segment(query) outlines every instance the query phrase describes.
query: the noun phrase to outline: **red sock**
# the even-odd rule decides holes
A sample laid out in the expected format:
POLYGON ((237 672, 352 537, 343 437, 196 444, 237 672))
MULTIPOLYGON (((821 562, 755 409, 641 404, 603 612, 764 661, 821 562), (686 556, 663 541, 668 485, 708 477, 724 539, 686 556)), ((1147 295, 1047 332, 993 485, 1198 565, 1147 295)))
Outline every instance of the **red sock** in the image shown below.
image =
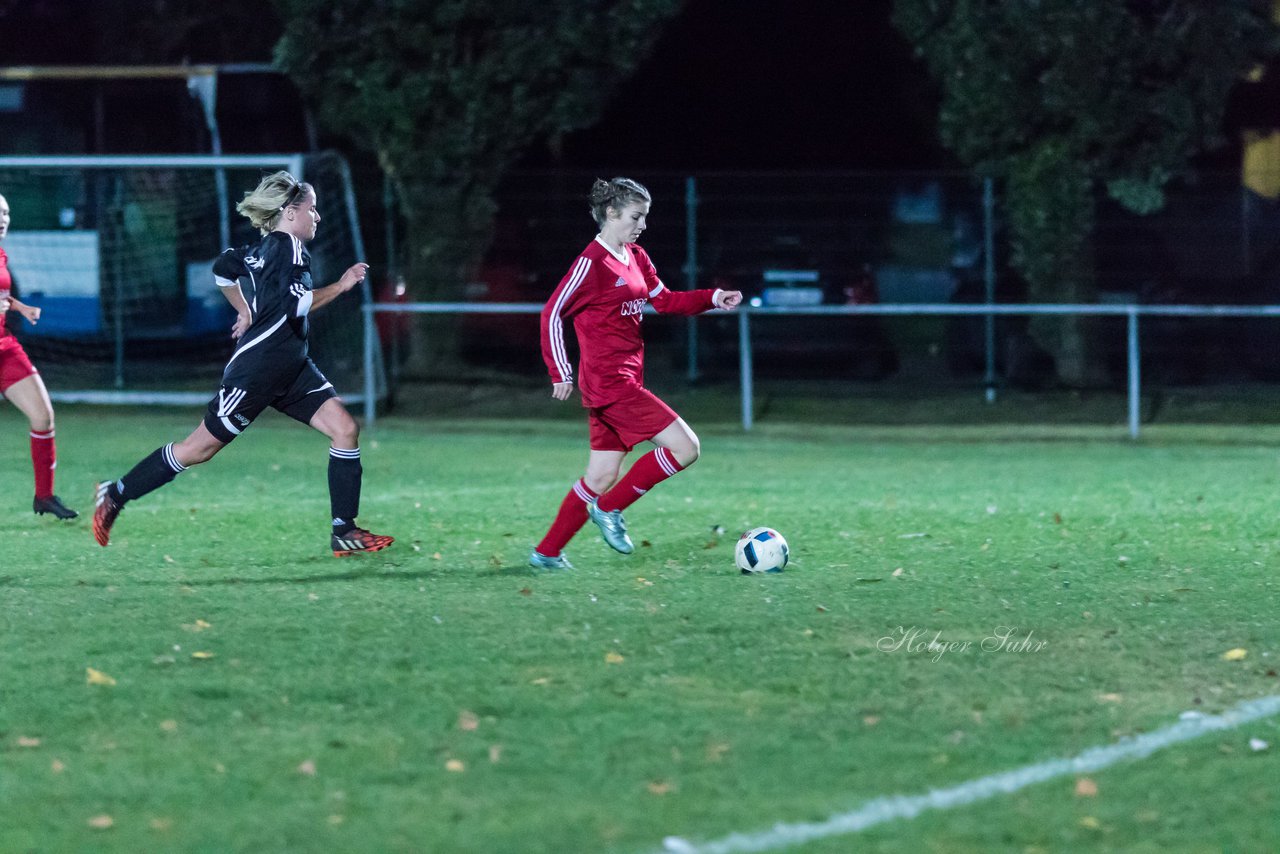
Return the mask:
POLYGON ((601 510, 611 511, 625 509, 657 484, 683 470, 671 452, 664 448, 659 447, 638 459, 618 484, 599 498, 598 505, 601 510))
POLYGON ((35 483, 35 497, 43 499, 51 497, 53 493, 54 473, 56 467, 55 432, 51 430, 43 433, 31 432, 30 437, 31 456, 33 464, 35 483))
POLYGON ((586 503, 598 497, 586 485, 584 480, 579 479, 565 497, 553 522, 550 529, 536 548, 539 553, 548 557, 559 556, 565 545, 587 521, 586 503))

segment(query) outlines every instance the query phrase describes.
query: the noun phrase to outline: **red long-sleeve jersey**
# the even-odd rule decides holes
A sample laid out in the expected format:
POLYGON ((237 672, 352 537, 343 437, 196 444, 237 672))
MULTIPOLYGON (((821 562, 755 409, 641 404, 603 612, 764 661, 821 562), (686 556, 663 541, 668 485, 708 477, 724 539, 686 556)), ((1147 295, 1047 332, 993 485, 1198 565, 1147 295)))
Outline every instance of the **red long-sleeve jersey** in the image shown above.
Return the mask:
POLYGON ((618 400, 643 384, 643 342, 641 332, 644 305, 649 302, 658 312, 691 316, 714 308, 715 289, 674 292, 664 286, 646 252, 634 243, 625 245, 626 259, 620 261, 598 237, 583 250, 541 311, 541 350, 553 383, 576 381, 564 340, 564 323, 572 320, 580 352, 578 384, 585 407, 603 406, 618 400))
MULTIPOLYGON (((0 296, 10 297, 12 286, 12 279, 7 264, 7 256, 3 249, 0 249, 0 296)), ((7 329, 6 321, 7 317, 7 312, 0 311, 0 339, 13 335, 11 331, 7 329)))

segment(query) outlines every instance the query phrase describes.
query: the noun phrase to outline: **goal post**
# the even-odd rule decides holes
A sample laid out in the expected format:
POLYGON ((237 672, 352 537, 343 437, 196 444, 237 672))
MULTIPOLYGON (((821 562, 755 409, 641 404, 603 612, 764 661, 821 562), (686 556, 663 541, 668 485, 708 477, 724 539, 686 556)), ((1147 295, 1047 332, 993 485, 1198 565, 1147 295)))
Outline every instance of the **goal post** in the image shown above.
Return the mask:
MULTIPOLYGON (((324 219, 309 247, 316 284, 331 282, 364 254, 349 168, 339 154, 118 156, 0 156, 0 194, 8 199, 13 220, 3 245, 21 299, 42 309, 41 321, 34 326, 10 314, 10 324, 41 371, 54 401, 111 404, 200 404, 208 399, 234 346, 228 334, 235 314, 215 284, 210 266, 222 249, 255 241, 258 232, 234 210, 235 202, 267 173, 284 168, 315 186, 324 219)), ((311 317, 311 350, 339 392, 350 391, 358 399, 366 385, 361 304, 372 301, 369 281, 311 317)), ((370 363, 374 389, 384 392, 380 351, 370 363)))

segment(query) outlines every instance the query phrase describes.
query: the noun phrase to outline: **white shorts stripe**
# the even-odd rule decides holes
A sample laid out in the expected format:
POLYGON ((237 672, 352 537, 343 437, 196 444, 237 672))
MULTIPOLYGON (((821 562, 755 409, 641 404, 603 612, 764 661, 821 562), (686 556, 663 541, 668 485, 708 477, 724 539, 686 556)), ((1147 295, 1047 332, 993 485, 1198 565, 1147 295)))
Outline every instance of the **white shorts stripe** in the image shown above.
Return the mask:
POLYGON ((218 416, 223 417, 231 415, 243 399, 246 394, 246 390, 234 388, 230 389, 230 393, 226 393, 220 387, 219 394, 218 416))
POLYGON ((234 435, 239 435, 241 431, 226 417, 221 417, 219 420, 228 431, 234 435))

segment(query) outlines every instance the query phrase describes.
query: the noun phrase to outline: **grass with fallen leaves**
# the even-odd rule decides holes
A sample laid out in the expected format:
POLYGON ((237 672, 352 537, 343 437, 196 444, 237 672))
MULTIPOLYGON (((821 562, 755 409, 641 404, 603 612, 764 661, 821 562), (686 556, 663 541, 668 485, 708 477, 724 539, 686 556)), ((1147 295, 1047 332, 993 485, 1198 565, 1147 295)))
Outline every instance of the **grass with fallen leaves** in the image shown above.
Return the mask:
MULTIPOLYGON (((1136 446, 1087 428, 845 428, 769 425, 752 434, 700 422, 705 457, 627 512, 638 553, 626 558, 608 550, 589 526, 569 546, 575 572, 535 575, 523 562, 586 459, 579 421, 386 421, 364 439, 364 525, 399 538, 388 552, 336 561, 328 552, 325 440, 279 416, 268 416, 214 460, 123 511, 109 549, 94 545, 87 522, 90 486, 192 428, 199 412, 63 410, 59 410, 59 493, 85 515, 69 525, 30 516, 25 428, 11 408, 0 411, 0 467, 9 506, 0 519, 0 851, 655 851, 668 834, 695 841, 829 816, 879 796, 925 792, 1167 726, 1188 709, 1212 714, 1244 699, 1280 693, 1276 428, 1152 428, 1136 446), (741 577, 731 563, 737 532, 766 523, 789 536, 794 562, 778 577, 741 577)), ((991 801, 808 845, 803 851, 1270 851, 1280 848, 1280 722, 1272 718, 1079 778, 1044 783, 991 801)))

